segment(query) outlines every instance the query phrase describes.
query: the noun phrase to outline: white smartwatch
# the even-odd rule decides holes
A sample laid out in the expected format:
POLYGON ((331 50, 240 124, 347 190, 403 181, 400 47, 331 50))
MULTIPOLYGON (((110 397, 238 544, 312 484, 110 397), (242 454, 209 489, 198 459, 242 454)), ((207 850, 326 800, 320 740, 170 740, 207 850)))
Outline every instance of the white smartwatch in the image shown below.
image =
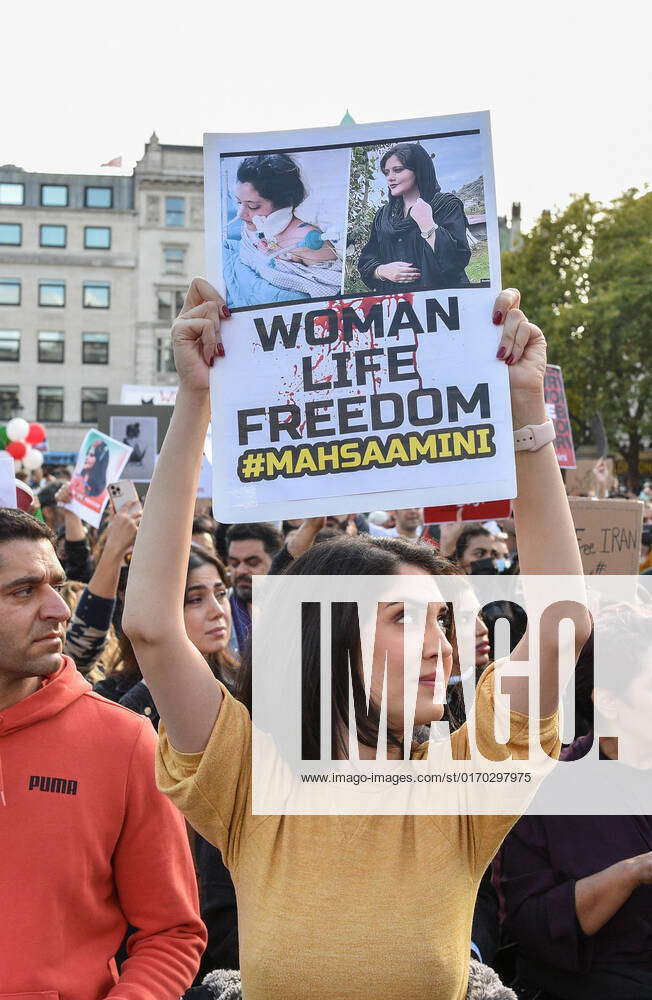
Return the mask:
POLYGON ((555 440, 556 434, 554 424, 552 420, 548 420, 543 423, 538 425, 527 425, 519 429, 514 431, 514 449, 516 452, 521 451, 537 451, 545 445, 555 440))

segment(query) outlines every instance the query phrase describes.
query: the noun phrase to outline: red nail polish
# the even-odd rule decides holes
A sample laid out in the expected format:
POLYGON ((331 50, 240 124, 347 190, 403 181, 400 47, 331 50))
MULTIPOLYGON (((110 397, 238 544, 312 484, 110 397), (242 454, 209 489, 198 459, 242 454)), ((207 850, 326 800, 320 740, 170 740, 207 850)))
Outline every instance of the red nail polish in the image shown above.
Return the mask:
POLYGON ((223 305, 222 308, 222 314, 225 319, 226 319, 230 318, 231 314, 231 312, 229 308, 225 305, 223 305))
POLYGON ((216 346, 216 352, 218 356, 222 357, 226 356, 225 355, 224 347, 222 343, 218 342, 216 346))
POLYGON ((493 315, 492 320, 495 325, 500 325, 502 321, 502 315, 501 311, 496 310, 493 315))
POLYGON ((513 354, 510 354, 508 358, 506 360, 506 364, 509 365, 513 364, 515 360, 513 354))
POLYGON ((212 356, 209 362, 209 366, 212 367, 213 367, 215 358, 212 356))
POLYGON ((502 359, 504 357, 505 353, 505 347, 501 345, 497 352, 497 355, 496 355, 498 359, 502 359))

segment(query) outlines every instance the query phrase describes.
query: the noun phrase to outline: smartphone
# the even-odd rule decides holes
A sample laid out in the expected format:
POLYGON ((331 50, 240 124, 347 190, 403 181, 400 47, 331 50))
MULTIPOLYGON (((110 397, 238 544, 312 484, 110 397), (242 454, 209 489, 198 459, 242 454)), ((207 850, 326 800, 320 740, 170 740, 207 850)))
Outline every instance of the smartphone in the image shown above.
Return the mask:
POLYGON ((134 485, 130 480, 121 480, 108 485, 108 490, 112 505, 115 512, 119 512, 122 508, 134 502, 138 502, 141 512, 142 508, 138 494, 134 485))

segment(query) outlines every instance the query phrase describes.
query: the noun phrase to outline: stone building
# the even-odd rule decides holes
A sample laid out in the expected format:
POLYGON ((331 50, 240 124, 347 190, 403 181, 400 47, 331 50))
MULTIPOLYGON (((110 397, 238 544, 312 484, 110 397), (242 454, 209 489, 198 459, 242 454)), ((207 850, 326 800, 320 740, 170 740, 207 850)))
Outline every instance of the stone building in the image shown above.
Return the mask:
POLYGON ((203 270, 202 148, 160 144, 155 133, 146 145, 144 154, 130 176, 37 173, 9 165, 0 166, 0 422, 17 415, 46 423, 51 451, 76 451, 86 428, 95 424, 98 403, 119 403, 122 383, 167 384, 176 382, 168 344, 170 323, 181 302, 190 277, 203 270))
POLYGON ((499 232, 500 248, 501 252, 514 250, 518 250, 521 246, 523 241, 523 237, 521 227, 521 206, 520 202, 512 203, 511 214, 511 219, 508 224, 506 216, 499 216, 498 220, 499 226, 499 232))
POLYGON ((190 279, 204 270, 203 211, 203 155, 201 147, 160 144, 155 132, 145 147, 144 155, 136 165, 133 178, 136 221, 136 240, 137 254, 135 328, 132 381, 138 384, 176 383, 169 345, 169 333, 172 320, 177 315, 190 279))

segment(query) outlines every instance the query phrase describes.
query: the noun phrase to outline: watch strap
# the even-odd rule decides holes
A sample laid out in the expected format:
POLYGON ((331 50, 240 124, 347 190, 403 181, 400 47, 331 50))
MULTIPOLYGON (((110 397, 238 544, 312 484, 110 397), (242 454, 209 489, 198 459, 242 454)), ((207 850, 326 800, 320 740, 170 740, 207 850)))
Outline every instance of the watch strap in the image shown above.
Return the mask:
POLYGON ((537 451, 545 445, 555 440, 556 434, 554 424, 552 420, 548 420, 543 423, 538 425, 527 425, 514 431, 514 447, 515 451, 537 451))

